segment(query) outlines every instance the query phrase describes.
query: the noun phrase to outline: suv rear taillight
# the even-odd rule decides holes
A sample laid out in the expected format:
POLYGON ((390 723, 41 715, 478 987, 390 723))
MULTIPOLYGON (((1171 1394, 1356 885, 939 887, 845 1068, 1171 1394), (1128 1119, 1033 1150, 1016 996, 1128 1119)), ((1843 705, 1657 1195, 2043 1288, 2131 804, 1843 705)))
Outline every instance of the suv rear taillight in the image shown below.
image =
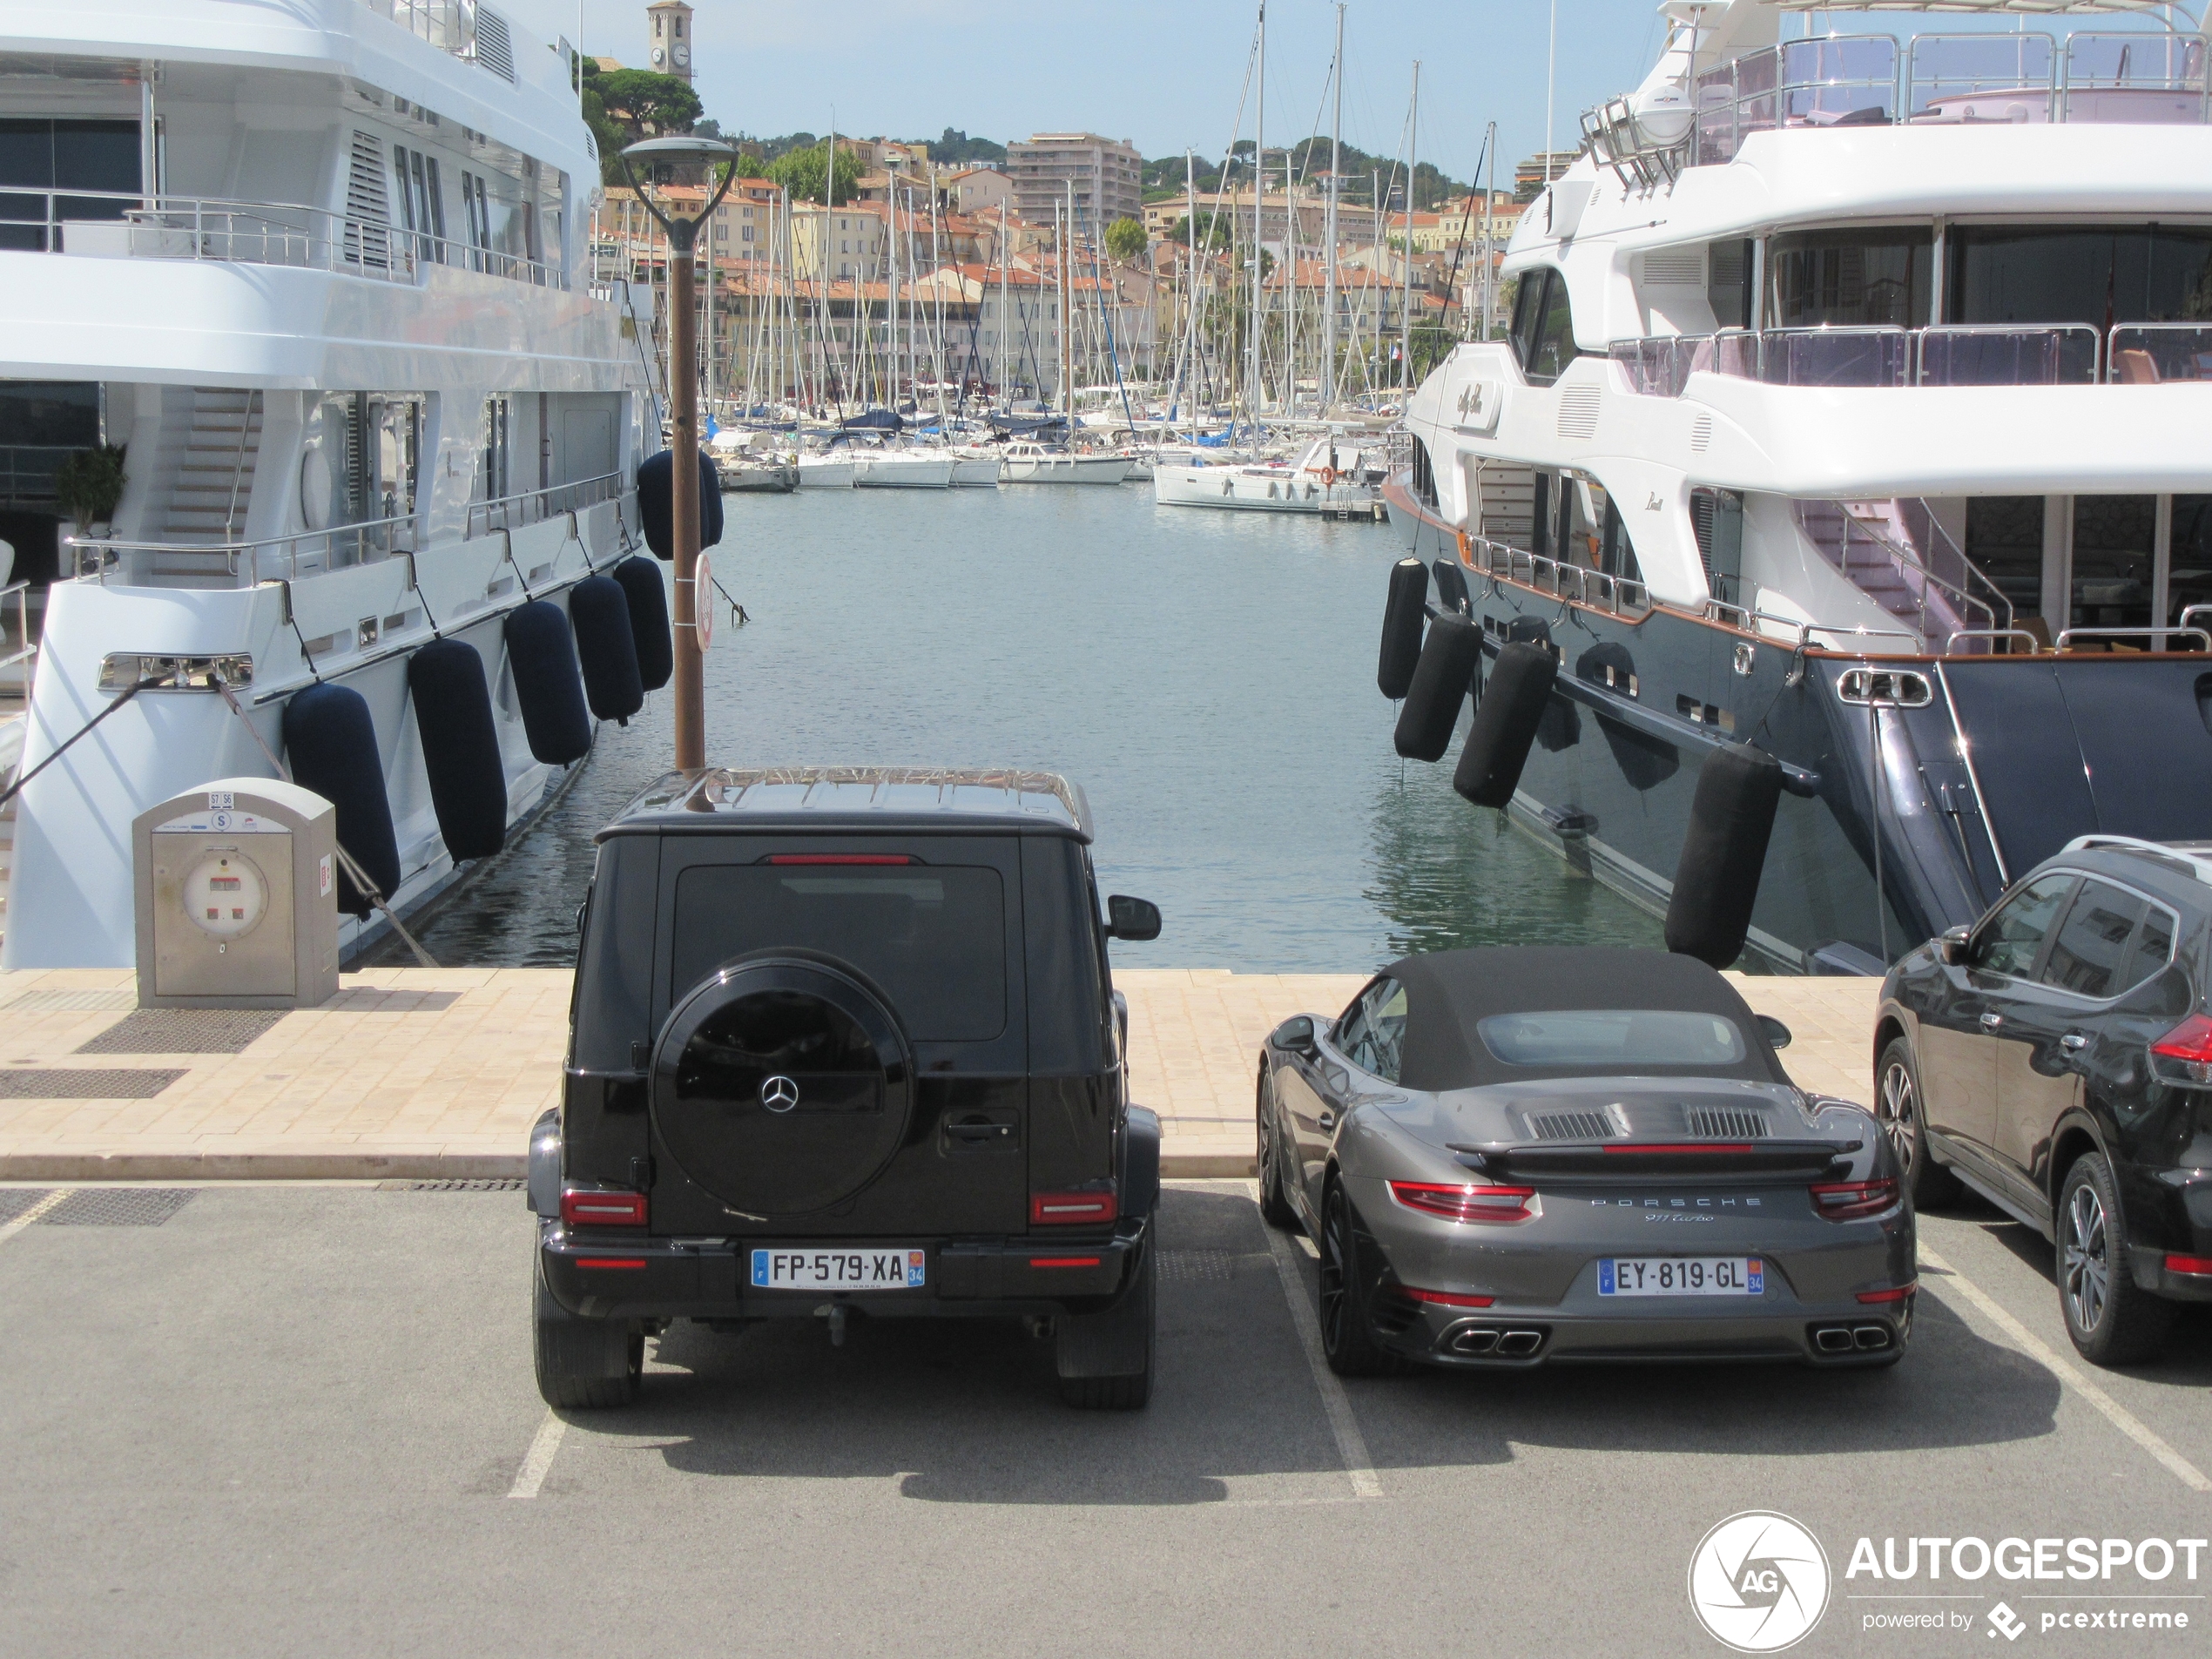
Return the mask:
POLYGON ((2149 1045, 2153 1070, 2161 1080, 2187 1087, 2212 1085, 2212 1017, 2199 1012, 2149 1045))
POLYGON ((1031 1195, 1029 1219, 1032 1225, 1099 1225, 1113 1223, 1118 1216, 1117 1196, 1112 1190, 1035 1193, 1031 1195))
POLYGON ((1448 1184, 1393 1180, 1386 1183, 1393 1197, 1401 1204, 1418 1212, 1461 1223, 1514 1223, 1533 1218, 1529 1201, 1536 1196, 1534 1188, 1478 1184, 1448 1184))
POLYGON ((1813 1184, 1810 1190, 1817 1213, 1826 1219, 1836 1220, 1859 1218, 1881 1214, 1898 1203, 1899 1189, 1898 1180, 1885 1177, 1866 1182, 1813 1184))
POLYGON ((643 1227, 648 1224, 648 1197, 643 1193, 610 1190, 564 1188, 561 1198, 561 1217, 564 1225, 643 1227))

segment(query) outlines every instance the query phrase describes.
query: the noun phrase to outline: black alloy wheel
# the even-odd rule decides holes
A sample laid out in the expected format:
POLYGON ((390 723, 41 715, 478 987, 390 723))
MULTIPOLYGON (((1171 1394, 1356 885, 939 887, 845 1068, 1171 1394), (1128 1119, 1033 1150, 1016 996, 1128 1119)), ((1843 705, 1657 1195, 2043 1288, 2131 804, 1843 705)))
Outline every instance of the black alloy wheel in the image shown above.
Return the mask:
POLYGON ((1358 1217, 1340 1183, 1332 1178, 1325 1192, 1319 1250, 1319 1323, 1324 1355, 1332 1371, 1344 1376, 1369 1376, 1404 1371, 1408 1362, 1380 1345, 1371 1312, 1374 1285, 1367 1263, 1372 1243, 1359 1224, 1358 1217))
POLYGON ((1878 1065, 1874 1115, 1896 1161, 1902 1182, 1918 1209, 1949 1202, 1958 1197, 1960 1185, 1952 1172, 1937 1163, 1928 1150, 1923 1095, 1909 1040, 1899 1036, 1885 1048, 1878 1065))
POLYGON ((2062 1184, 2057 1211, 2057 1265, 2061 1307, 2070 1338, 2083 1357, 2101 1366, 2123 1365, 2155 1357, 2163 1345, 2172 1322, 2172 1305, 2136 1286, 2128 1266, 2124 1219, 2110 1166, 2101 1154, 2089 1154, 2074 1163, 2062 1184))
POLYGON ((1284 1170, 1279 1142, 1268 1107, 1271 1080, 1263 1064, 1257 1092, 1257 1169, 1260 1212, 1264 1220, 1274 1227, 1291 1231, 1299 1228, 1299 1218, 1284 1190, 1284 1170))

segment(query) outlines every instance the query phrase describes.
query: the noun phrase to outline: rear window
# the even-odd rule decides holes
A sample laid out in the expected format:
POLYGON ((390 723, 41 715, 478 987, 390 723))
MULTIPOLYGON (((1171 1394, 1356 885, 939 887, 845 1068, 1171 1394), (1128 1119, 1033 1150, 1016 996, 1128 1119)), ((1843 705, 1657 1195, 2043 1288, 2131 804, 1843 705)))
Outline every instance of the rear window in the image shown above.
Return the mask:
POLYGON ((1478 1035, 1494 1057, 1507 1065, 1592 1069, 1609 1074, 1633 1073, 1639 1066, 1727 1067, 1743 1062, 1747 1052, 1743 1033, 1732 1020, 1712 1014, 1664 1010, 1571 1009, 1493 1015, 1477 1022, 1478 1035))
POLYGON ((799 947, 852 963, 881 988, 910 1037, 920 1041, 981 1042, 1000 1036, 1007 1023, 1005 901, 1001 877, 992 868, 960 867, 802 867, 757 865, 693 867, 679 875, 676 893, 672 980, 678 996, 734 956, 767 948, 799 947))

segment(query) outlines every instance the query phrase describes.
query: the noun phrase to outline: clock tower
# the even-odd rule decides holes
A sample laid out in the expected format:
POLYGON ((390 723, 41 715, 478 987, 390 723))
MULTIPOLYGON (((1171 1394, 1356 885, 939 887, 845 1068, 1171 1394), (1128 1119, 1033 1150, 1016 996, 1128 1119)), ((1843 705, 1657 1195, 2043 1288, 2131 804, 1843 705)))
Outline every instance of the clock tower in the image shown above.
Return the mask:
POLYGON ((694 77, 693 7, 684 0, 655 0, 647 6, 648 29, 648 64, 653 71, 691 82, 694 77))

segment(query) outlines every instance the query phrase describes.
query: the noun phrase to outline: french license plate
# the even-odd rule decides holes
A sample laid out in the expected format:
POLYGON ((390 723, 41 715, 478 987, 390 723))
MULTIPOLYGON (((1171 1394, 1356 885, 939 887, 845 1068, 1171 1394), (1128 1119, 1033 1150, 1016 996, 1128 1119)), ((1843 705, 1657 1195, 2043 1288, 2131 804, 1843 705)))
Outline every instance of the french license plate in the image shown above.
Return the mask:
POLYGON ((917 1248, 868 1249, 853 1250, 801 1250, 754 1249, 751 1253, 751 1283, 754 1288, 805 1290, 884 1291, 923 1287, 926 1280, 926 1251, 917 1248))
POLYGON ((1763 1296, 1764 1286, 1764 1261, 1758 1258, 1602 1258, 1599 1262, 1599 1294, 1608 1297, 1668 1296, 1763 1296))

